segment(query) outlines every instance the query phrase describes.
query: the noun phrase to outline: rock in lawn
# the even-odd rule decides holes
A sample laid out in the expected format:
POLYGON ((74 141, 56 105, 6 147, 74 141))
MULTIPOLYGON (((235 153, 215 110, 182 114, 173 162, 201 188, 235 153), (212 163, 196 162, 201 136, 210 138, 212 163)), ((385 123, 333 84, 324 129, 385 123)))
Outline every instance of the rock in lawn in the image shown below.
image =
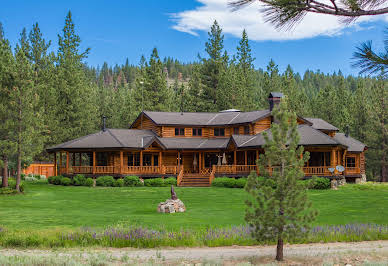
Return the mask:
POLYGON ((164 202, 159 203, 157 210, 159 212, 166 213, 185 212, 186 209, 184 203, 179 199, 178 199, 174 190, 173 186, 171 186, 171 199, 169 199, 164 202))

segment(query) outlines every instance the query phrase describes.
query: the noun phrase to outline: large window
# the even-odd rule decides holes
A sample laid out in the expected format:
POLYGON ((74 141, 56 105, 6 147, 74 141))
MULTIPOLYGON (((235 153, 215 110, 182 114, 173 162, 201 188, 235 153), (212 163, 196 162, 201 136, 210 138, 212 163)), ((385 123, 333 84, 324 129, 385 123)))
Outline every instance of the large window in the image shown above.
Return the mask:
POLYGON ((128 166, 140 166, 140 154, 138 153, 134 153, 136 154, 130 154, 128 157, 128 166))
POLYGON ((194 136, 202 136, 202 129, 200 128, 194 128, 192 129, 193 135, 194 136))
POLYGON ((175 128, 175 136, 184 136, 185 135, 185 131, 184 128, 175 128))
POLYGON ((225 136, 225 129, 223 128, 214 128, 214 136, 225 136))
POLYGON ((354 157, 346 157, 346 167, 356 167, 356 158, 354 157))

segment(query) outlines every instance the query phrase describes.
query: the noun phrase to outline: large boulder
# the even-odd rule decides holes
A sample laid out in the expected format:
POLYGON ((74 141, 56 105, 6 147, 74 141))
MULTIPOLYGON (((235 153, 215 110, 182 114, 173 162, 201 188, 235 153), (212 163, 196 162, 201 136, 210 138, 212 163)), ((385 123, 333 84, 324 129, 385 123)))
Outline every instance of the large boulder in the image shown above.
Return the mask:
POLYGON ((186 209, 184 204, 180 199, 172 200, 174 199, 169 199, 164 202, 159 203, 157 210, 158 212, 165 213, 186 212, 185 211, 186 209))

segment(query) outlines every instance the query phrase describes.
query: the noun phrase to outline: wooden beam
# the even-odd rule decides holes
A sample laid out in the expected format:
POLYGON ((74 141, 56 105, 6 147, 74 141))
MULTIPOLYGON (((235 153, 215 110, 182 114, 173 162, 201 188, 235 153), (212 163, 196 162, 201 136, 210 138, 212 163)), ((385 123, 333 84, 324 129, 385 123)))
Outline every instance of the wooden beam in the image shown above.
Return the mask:
POLYGON ((177 155, 178 165, 179 169, 180 167, 180 158, 181 160, 180 156, 180 152, 179 150, 177 155))
POLYGON ((143 166, 143 152, 141 149, 140 154, 140 166, 143 166))
POLYGON ((95 174, 96 170, 96 153, 97 152, 93 151, 93 174, 95 174))
POLYGON ((124 162, 123 157, 123 151, 120 151, 120 173, 122 174, 124 169, 124 165, 123 160, 124 162))
POLYGON ((57 176, 57 159, 56 152, 54 152, 54 174, 53 172, 54 176, 57 176))
POLYGON ((234 165, 237 165, 237 150, 234 150, 234 165))
POLYGON ((245 165, 248 165, 247 158, 247 150, 245 150, 244 155, 244 161, 245 165))
POLYGON ((200 174, 202 167, 202 152, 199 152, 198 158, 199 156, 198 163, 198 170, 200 174))
POLYGON ((160 150, 159 155, 159 165, 161 168, 162 165, 162 161, 163 163, 162 158, 162 153, 160 150))
POLYGON ((66 151, 66 173, 68 173, 69 163, 69 153, 70 152, 66 151))

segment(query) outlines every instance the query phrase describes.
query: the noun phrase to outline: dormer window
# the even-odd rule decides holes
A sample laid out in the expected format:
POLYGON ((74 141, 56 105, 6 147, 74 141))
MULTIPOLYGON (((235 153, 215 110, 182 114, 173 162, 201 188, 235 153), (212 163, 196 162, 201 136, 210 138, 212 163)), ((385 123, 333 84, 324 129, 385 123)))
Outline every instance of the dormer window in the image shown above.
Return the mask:
POLYGON ((233 130, 233 134, 238 135, 239 133, 239 127, 234 127, 233 130))
POLYGON ((185 135, 184 128, 175 128, 175 136, 184 136, 185 135))
POLYGON ((225 129, 223 128, 214 128, 214 136, 225 136, 225 129))
POLYGON ((194 128, 192 129, 193 135, 194 136, 202 136, 202 129, 200 128, 194 128))
POLYGON ((250 130, 249 126, 244 126, 244 133, 245 135, 249 135, 250 134, 250 130))

